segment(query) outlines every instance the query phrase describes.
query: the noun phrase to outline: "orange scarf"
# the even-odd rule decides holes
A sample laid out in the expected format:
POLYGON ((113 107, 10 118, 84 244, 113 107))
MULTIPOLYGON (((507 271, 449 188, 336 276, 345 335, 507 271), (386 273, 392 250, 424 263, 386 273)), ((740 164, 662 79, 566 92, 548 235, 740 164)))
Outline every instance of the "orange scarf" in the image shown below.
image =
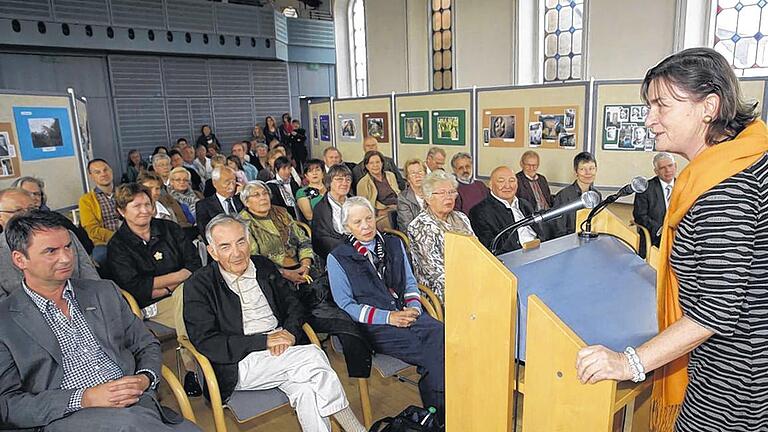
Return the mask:
MULTIPOLYGON (((728 178, 744 170, 752 165, 768 151, 768 130, 762 121, 756 120, 745 128, 735 139, 711 146, 695 157, 676 179, 662 230, 659 266, 657 270, 657 292, 659 332, 663 331, 681 318, 683 314, 679 301, 678 282, 676 276, 670 267, 669 262, 677 226, 701 195, 728 178)), ((654 384, 652 398, 651 430, 658 432, 672 431, 683 400, 688 382, 687 367, 689 356, 685 355, 667 364, 654 372, 654 384)))

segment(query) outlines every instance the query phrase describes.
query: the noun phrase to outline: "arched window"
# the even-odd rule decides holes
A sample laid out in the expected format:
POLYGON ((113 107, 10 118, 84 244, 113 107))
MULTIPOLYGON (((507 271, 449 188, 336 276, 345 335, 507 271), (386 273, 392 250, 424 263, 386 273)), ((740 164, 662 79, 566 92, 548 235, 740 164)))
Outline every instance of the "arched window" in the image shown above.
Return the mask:
POLYGON ((583 44, 584 40, 583 23, 584 6, 585 0, 543 0, 543 82, 555 82, 581 79, 583 74, 583 44))
POLYGON ((353 96, 360 97, 367 96, 367 54, 366 35, 364 0, 353 0, 350 5, 350 10, 349 23, 351 23, 350 30, 350 65, 352 81, 352 92, 353 96))
POLYGON ((768 0, 718 0, 713 2, 712 46, 730 62, 737 76, 759 76, 768 75, 768 0))

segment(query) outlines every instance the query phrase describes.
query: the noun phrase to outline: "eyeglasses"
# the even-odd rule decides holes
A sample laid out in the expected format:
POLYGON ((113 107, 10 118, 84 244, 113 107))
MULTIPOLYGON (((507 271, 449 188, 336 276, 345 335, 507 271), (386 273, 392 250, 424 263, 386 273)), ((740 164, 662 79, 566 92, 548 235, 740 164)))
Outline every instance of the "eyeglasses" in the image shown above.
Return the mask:
POLYGON ((347 182, 350 183, 352 182, 352 178, 348 176, 336 176, 332 178, 332 181, 343 183, 347 182))
POLYGON ((35 197, 42 197, 43 195, 43 193, 41 192, 27 192, 31 195, 35 197))
POLYGON ((454 189, 453 190, 441 191, 436 191, 432 192, 432 195, 436 196, 441 199, 450 198, 454 198, 458 195, 458 191, 454 189))
POLYGON ((172 177, 171 181, 175 182, 179 182, 188 183, 191 181, 185 178, 173 179, 172 177))

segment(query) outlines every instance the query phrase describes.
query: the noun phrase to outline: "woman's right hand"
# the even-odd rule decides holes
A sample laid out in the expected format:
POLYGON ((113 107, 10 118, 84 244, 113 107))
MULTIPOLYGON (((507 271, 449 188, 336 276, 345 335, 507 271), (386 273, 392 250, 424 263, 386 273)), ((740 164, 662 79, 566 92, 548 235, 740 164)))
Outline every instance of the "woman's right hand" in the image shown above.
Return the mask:
POLYGON ((388 324, 397 327, 406 328, 411 326, 415 322, 419 315, 419 311, 411 308, 407 308, 402 311, 390 311, 388 319, 388 324))
POLYGON ((280 271, 284 278, 295 284, 305 283, 306 279, 302 273, 296 270, 288 270, 284 269, 280 271))

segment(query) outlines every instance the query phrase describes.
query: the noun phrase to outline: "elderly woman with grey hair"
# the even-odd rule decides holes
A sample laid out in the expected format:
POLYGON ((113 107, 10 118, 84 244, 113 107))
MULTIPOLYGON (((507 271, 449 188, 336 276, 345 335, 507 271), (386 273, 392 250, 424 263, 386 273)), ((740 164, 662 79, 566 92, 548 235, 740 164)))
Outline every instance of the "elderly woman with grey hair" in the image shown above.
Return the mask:
POLYGON ((410 267, 403 243, 398 237, 379 233, 376 227, 375 209, 370 201, 362 197, 350 197, 343 203, 341 219, 347 237, 344 242, 335 247, 328 257, 327 267, 332 293, 337 304, 363 328, 375 351, 388 355, 417 366, 422 376, 419 387, 423 405, 436 407, 438 423, 444 414, 444 325, 427 314, 422 314, 418 285, 410 267))
POLYGON ((12 188, 19 188, 28 192, 33 200, 33 204, 38 208, 42 210, 50 210, 46 204, 46 196, 44 191, 45 185, 44 180, 32 176, 24 176, 15 180, 11 185, 12 188))
POLYGON ((191 174, 185 167, 176 167, 171 170, 169 178, 169 186, 168 191, 172 197, 178 201, 182 206, 186 206, 191 214, 193 221, 196 220, 196 205, 199 200, 203 198, 202 192, 195 190, 191 187, 191 174))
POLYGON ((167 154, 163 153, 156 153, 152 158, 152 163, 151 167, 152 171, 156 172, 161 178, 164 186, 168 186, 169 182, 170 172, 172 168, 171 163, 171 158, 167 154))
POLYGON ((436 170, 427 175, 423 182, 422 188, 426 207, 408 226, 407 233, 410 240, 410 248, 414 271, 418 282, 432 289, 439 298, 444 302, 445 277, 444 254, 444 233, 451 232, 469 235, 474 235, 470 222, 467 216, 460 212, 454 210, 458 184, 454 176, 441 170, 436 170))

